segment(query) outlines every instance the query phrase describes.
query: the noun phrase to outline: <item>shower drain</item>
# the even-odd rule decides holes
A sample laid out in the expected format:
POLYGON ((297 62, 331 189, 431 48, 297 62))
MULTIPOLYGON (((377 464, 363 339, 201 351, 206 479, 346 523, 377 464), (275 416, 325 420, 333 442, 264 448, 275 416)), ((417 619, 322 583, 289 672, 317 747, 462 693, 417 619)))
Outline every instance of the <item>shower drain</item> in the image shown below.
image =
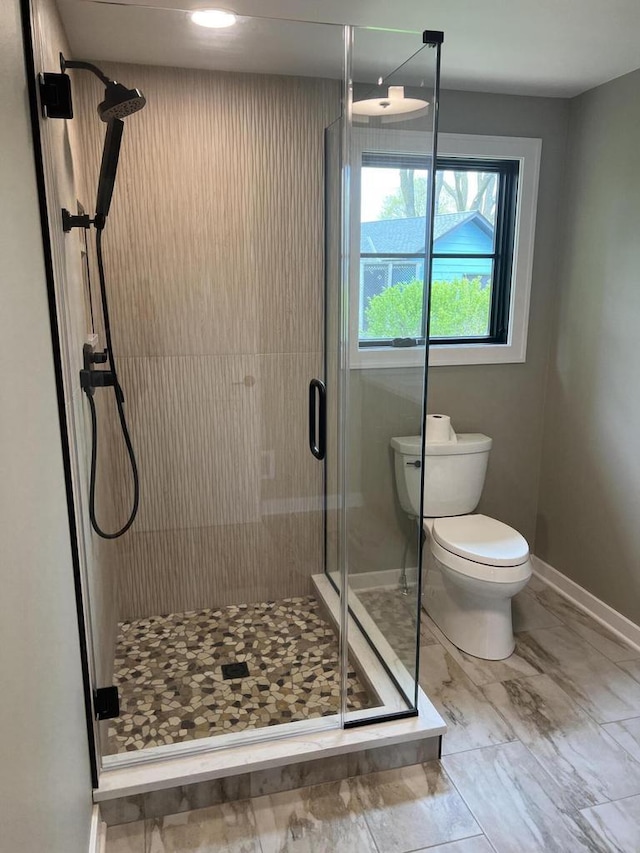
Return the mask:
POLYGON ((242 678, 249 676, 249 670, 246 662, 232 662, 234 663, 223 664, 221 667, 223 678, 226 680, 242 678))

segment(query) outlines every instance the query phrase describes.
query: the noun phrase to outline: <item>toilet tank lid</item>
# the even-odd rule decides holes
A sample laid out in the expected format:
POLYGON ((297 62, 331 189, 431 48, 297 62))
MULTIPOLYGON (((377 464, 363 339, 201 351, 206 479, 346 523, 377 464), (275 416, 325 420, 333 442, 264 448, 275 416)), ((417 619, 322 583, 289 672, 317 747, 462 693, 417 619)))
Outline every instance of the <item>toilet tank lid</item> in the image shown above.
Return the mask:
MULTIPOLYGON (((457 433, 457 442, 427 443, 425 455, 429 456, 466 454, 486 452, 492 448, 492 439, 486 435, 474 433, 457 433)), ((414 456, 421 456, 421 435, 391 438, 390 444, 393 449, 403 455, 414 456)))
POLYGON ((432 533, 434 538, 443 548, 452 553, 475 562, 493 566, 515 566, 526 562, 529 556, 529 548, 526 539, 511 527, 495 519, 479 514, 434 519, 432 533))

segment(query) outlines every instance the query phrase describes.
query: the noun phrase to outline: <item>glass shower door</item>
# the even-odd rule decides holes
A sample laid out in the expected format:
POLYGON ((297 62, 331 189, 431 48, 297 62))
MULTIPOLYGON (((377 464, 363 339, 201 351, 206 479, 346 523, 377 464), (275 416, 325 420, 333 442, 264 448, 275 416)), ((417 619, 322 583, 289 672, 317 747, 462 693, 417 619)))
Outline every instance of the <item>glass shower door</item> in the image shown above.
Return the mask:
POLYGON ((349 72, 347 123, 337 122, 326 133, 326 230, 328 237, 326 263, 326 376, 328 395, 326 574, 341 597, 347 639, 343 657, 368 672, 368 686, 377 699, 364 713, 345 707, 347 725, 416 712, 418 689, 422 529, 417 518, 406 515, 399 501, 392 438, 414 435, 419 456, 422 445, 427 381, 429 296, 441 33, 402 33, 356 28, 352 32, 351 66, 349 72))
MULTIPOLYGON (((75 33, 74 60, 99 60, 105 74, 145 93, 146 108, 127 117, 110 215, 104 233, 104 257, 114 350, 140 476, 140 508, 132 528, 118 540, 100 540, 88 523, 85 499, 75 507, 86 545, 83 571, 94 689, 118 688, 120 712, 97 725, 104 768, 341 725, 340 616, 326 611, 312 583, 324 570, 324 463, 309 452, 309 382, 324 379, 324 132, 343 112, 344 27, 240 16, 227 31, 197 27, 184 10, 108 4, 59 4, 63 26, 75 33)), ((75 118, 64 126, 47 124, 44 143, 69 170, 74 196, 93 214, 105 129, 95 110, 105 91, 96 76, 75 68, 70 72, 75 118)), ((82 339, 94 329, 102 348, 104 333, 95 269, 94 231, 88 231, 89 278, 84 289, 71 287, 82 260, 76 233, 54 232, 68 267, 58 295, 65 339, 67 394, 76 433, 89 439, 85 400, 77 384, 82 339)), ((131 483, 109 393, 96 389, 99 434, 96 515, 106 529, 116 530, 129 502, 131 483)), ((88 479, 88 441, 73 447, 80 482, 88 479)), ((367 689, 354 675, 351 694, 366 705, 367 689)), ((59 212, 53 181, 50 205, 59 212)))
POLYGON ((134 267, 135 288, 120 278, 113 325, 120 330, 133 427, 138 436, 142 490, 140 517, 131 537, 121 543, 119 582, 123 606, 116 657, 117 680, 126 714, 110 727, 109 745, 121 752, 137 748, 148 729, 146 752, 222 746, 340 724, 339 622, 334 622, 319 603, 311 580, 323 567, 323 463, 308 451, 309 382, 321 378, 324 355, 322 271, 323 132, 342 112, 343 28, 241 16, 229 32, 198 30, 181 12, 124 10, 134 15, 152 14, 189 33, 193 68, 136 68, 149 104, 123 161, 139 167, 126 173, 128 210, 113 222, 135 222, 141 263, 134 267), (152 229, 141 222, 138 199, 157 194, 162 216, 152 229), (135 332, 147 311, 152 323, 142 341, 151 351, 141 354, 135 332), (139 658, 153 662, 140 672, 139 658), (177 166, 160 175, 168 161, 177 166))

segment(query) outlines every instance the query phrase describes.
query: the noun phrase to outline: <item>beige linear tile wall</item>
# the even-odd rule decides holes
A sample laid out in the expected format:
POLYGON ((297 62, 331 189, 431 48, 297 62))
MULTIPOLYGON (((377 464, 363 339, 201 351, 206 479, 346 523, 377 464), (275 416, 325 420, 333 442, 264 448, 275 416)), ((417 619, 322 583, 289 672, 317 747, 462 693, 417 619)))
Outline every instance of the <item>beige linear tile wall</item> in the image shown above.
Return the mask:
MULTIPOLYGON (((90 449, 87 401, 79 383, 79 371, 82 366, 82 348, 91 330, 82 256, 83 243, 82 232, 75 230, 65 235, 61 228, 60 211, 63 207, 75 212, 82 185, 83 169, 78 122, 61 120, 43 120, 40 124, 55 284, 56 313, 61 337, 60 353, 62 364, 67 425, 71 445, 72 473, 80 565, 89 586, 92 608, 91 616, 96 652, 94 661, 96 682, 99 687, 110 683, 117 635, 117 608, 113 578, 100 541, 91 533, 87 512, 90 449)), ((60 51, 69 56, 69 46, 56 6, 51 0, 36 0, 33 4, 34 26, 34 49, 36 68, 49 71, 58 68, 60 51)))
MULTIPOLYGON (((130 533, 109 548, 117 570, 120 617, 126 618, 306 593, 310 574, 322 569, 322 469, 307 450, 307 385, 313 376, 321 375, 323 336, 323 129, 339 115, 339 85, 332 81, 105 64, 106 73, 145 92, 148 103, 143 111, 127 119, 114 201, 104 240, 114 344, 141 475, 140 513, 130 533)), ((87 197, 91 199, 97 182, 103 127, 94 110, 102 94, 89 75, 75 76, 76 106, 82 122, 87 197)), ((125 518, 130 483, 120 438, 111 423, 101 459, 103 476, 114 494, 103 493, 105 518, 125 518)))

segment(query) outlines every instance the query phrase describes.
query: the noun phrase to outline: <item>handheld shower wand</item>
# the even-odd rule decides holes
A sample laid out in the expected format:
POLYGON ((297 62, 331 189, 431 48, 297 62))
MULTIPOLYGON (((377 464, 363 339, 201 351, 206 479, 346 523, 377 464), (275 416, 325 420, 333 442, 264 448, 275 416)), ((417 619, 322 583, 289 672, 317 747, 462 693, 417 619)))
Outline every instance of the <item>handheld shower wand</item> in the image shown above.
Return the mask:
POLYGON ((130 89, 110 79, 94 64, 83 61, 68 61, 60 53, 60 62, 63 73, 69 68, 89 70, 97 76, 105 86, 105 97, 98 107, 98 114, 101 120, 107 123, 97 193, 94 219, 79 222, 68 216, 62 219, 72 227, 76 225, 87 227, 92 223, 96 230, 96 251, 106 348, 104 353, 85 353, 85 369, 80 372, 81 385, 86 394, 90 405, 92 439, 89 500, 89 514, 93 529, 102 539, 117 539, 129 530, 135 519, 139 505, 139 477, 136 459, 124 410, 124 395, 118 379, 112 341, 102 242, 103 234, 110 208, 116 177, 124 125, 123 119, 143 108, 147 102, 144 96, 138 89, 130 89), (93 397, 96 387, 113 386, 117 412, 132 472, 134 492, 131 511, 125 524, 115 532, 106 532, 99 526, 95 511, 95 500, 98 432, 96 407, 93 397), (92 364, 103 363, 108 359, 110 369, 92 370, 92 364))

